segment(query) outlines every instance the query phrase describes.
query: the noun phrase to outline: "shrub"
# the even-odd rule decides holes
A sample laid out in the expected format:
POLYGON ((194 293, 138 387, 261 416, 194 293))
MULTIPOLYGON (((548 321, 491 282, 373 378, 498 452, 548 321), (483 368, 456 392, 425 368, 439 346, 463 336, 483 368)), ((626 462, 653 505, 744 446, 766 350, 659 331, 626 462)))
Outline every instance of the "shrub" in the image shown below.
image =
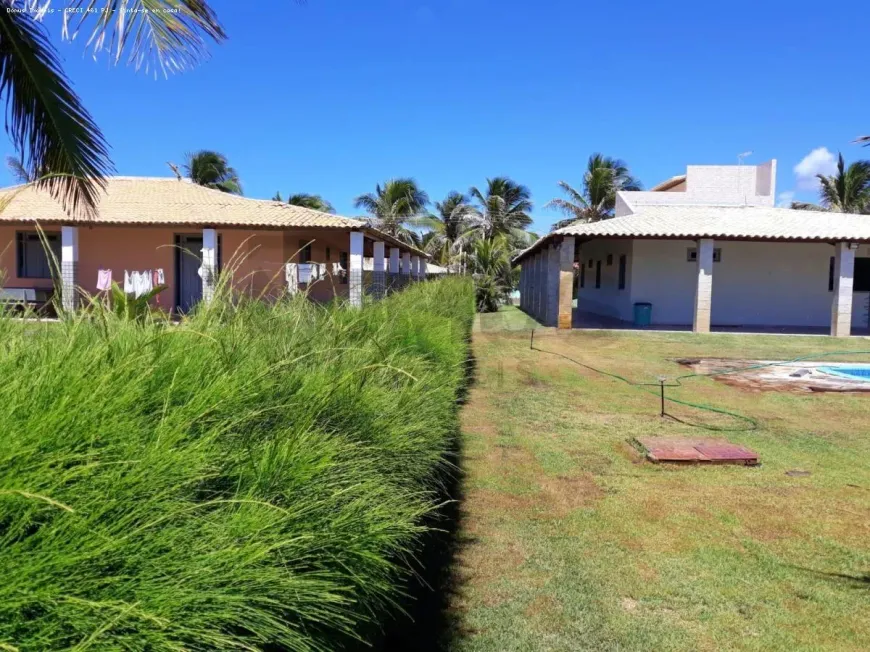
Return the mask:
POLYGON ((432 510, 456 426, 456 394, 464 381, 466 343, 474 308, 471 284, 457 278, 418 285, 359 311, 342 306, 318 307, 300 298, 269 305, 255 301, 218 301, 176 327, 156 320, 126 321, 106 311, 53 324, 35 324, 0 318, 0 433, 0 649, 225 650, 327 650, 352 637, 393 603, 424 528, 420 519, 432 510))

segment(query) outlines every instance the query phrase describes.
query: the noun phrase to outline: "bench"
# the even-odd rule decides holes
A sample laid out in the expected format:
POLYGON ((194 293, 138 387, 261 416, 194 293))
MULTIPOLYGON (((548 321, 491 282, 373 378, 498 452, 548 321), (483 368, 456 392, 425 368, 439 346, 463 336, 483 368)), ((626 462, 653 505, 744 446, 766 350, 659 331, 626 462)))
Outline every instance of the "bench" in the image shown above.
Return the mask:
POLYGON ((51 309, 51 304, 54 292, 53 289, 27 288, 0 288, 0 306, 11 306, 9 307, 24 309, 31 308, 39 314, 44 314, 51 309))

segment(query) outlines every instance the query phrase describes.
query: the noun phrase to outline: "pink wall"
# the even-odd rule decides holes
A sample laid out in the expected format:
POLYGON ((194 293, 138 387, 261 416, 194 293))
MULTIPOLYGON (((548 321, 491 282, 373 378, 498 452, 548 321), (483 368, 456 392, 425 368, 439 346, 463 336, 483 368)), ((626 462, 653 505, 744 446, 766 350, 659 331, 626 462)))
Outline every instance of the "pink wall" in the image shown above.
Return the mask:
MULTIPOLYGON (((349 231, 320 229, 280 231, 229 229, 220 229, 223 270, 233 272, 235 285, 239 290, 273 298, 282 293, 285 287, 283 263, 298 260, 296 255, 302 244, 312 241, 312 262, 338 262, 340 253, 349 251, 349 231)), ((113 269, 113 280, 122 285, 125 268, 129 271, 162 268, 169 289, 160 295, 160 306, 172 308, 175 301, 175 235, 200 235, 201 228, 84 226, 79 228, 79 284, 87 293, 96 294, 97 273, 100 268, 113 269)), ((17 277, 15 234, 19 231, 34 231, 34 227, 23 225, 2 225, 0 229, 0 270, 5 273, 5 287, 28 287, 51 288, 51 279, 21 279, 17 277)), ((327 301, 335 295, 347 297, 347 285, 327 278, 314 284, 308 290, 309 296, 318 301, 327 301)), ((46 231, 59 233, 60 227, 47 226, 46 231)))

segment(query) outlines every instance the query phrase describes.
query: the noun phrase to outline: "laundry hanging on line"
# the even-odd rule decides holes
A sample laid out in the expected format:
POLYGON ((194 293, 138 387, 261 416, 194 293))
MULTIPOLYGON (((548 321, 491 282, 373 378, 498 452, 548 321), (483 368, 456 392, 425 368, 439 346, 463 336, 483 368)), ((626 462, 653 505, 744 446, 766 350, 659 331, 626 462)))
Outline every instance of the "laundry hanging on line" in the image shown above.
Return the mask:
POLYGON ((98 274, 96 287, 98 291, 106 291, 110 289, 112 282, 112 269, 102 269, 102 268, 98 270, 98 274))
POLYGON ((133 295, 137 298, 149 293, 157 286, 165 284, 165 276, 162 267, 154 270, 136 271, 124 271, 124 292, 128 295, 133 295))

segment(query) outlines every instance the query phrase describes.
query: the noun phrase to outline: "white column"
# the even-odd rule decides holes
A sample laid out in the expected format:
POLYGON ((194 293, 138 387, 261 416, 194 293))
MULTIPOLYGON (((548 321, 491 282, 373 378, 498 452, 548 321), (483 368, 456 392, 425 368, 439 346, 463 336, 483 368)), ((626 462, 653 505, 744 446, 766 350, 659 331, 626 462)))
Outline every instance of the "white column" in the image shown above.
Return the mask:
POLYGON ((385 262, 385 246, 383 242, 375 241, 373 245, 373 293, 376 298, 382 298, 385 293, 386 283, 384 266, 385 262))
POLYGON ((361 307, 363 302, 363 263, 364 233, 357 231, 351 231, 350 236, 349 267, 348 273, 349 295, 350 305, 357 307, 361 307))
POLYGON ((559 250, 559 277, 557 326, 561 329, 572 329, 573 299, 574 264, 575 248, 575 238, 571 236, 565 236, 562 241, 559 250))
POLYGON ((834 287, 832 302, 831 323, 831 336, 838 337, 848 337, 851 333, 854 273, 855 251, 848 242, 837 242, 835 246, 834 287))
POLYGON ((530 315, 536 319, 538 318, 540 280, 540 257, 538 251, 532 255, 531 262, 531 271, 532 285, 530 293, 530 302, 529 311, 530 315))
POLYGON ((710 239, 699 239, 697 243, 697 273, 693 323, 693 332, 700 333, 710 333, 710 321, 712 301, 714 240, 710 239))
POLYGON ((391 247, 389 253, 389 270, 390 274, 398 274, 400 271, 400 257, 401 253, 398 247, 391 247))
POLYGON ((411 273, 411 256, 410 252, 404 252, 402 256, 402 274, 408 277, 411 273))
POLYGON ((420 275, 420 257, 417 255, 413 255, 411 259, 411 273, 415 280, 418 280, 420 275))
POLYGON ((421 279, 424 280, 427 278, 427 259, 421 256, 419 266, 421 279))
POLYGON ((554 327, 558 325, 560 281, 560 247, 555 243, 551 243, 546 250, 547 282, 547 286, 545 294, 545 325, 554 327))
POLYGON ((538 303, 537 310, 537 319, 542 323, 546 323, 546 305, 548 278, 547 279, 548 265, 547 266, 548 259, 547 250, 543 248, 538 252, 538 258, 539 282, 537 296, 538 303))
POLYGON ((526 296, 525 292, 526 272, 526 266, 524 260, 520 267, 520 279, 519 283, 520 299, 520 309, 525 311, 525 301, 526 296))
POLYGON ((217 284, 217 247, 218 239, 216 229, 207 228, 203 230, 203 241, 201 270, 202 288, 202 298, 204 302, 208 304, 213 300, 217 284))
POLYGON ((61 226, 61 258, 60 262, 61 284, 61 296, 63 309, 67 311, 74 311, 78 306, 78 272, 79 250, 78 228, 73 226, 61 226))

